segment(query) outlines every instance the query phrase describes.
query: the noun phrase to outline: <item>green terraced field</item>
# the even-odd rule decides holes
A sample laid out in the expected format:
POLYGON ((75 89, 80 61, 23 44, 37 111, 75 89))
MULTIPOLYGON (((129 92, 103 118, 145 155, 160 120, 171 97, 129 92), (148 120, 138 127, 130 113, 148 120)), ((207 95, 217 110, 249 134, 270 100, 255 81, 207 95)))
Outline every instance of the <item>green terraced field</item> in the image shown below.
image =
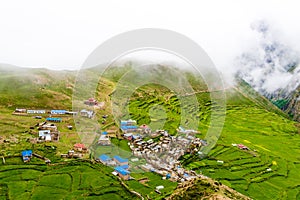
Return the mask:
POLYGON ((108 199, 139 199, 136 195, 131 193, 130 191, 136 191, 144 197, 155 199, 161 199, 170 195, 177 185, 178 184, 167 180, 162 180, 160 176, 154 173, 133 173, 132 177, 136 179, 123 182, 113 175, 112 174, 113 168, 108 167, 101 164, 92 164, 88 161, 82 160, 73 161, 51 165, 37 164, 27 163, 29 164, 15 163, 16 160, 11 160, 7 159, 8 163, 4 165, 0 165, 0 199, 108 199), (157 194, 154 189, 159 185, 164 185, 165 189, 162 190, 162 194, 157 194), (138 180, 142 178, 146 178, 149 180, 144 184, 140 183, 138 180))
MULTIPOLYGON (((226 119, 221 136, 218 141, 218 145, 210 152, 208 157, 202 160, 197 156, 186 155, 181 162, 188 168, 220 181, 225 184, 242 193, 255 199, 291 199, 300 198, 300 192, 298 192, 300 183, 300 176, 297 172, 300 166, 300 136, 296 127, 296 123, 288 119, 286 115, 268 103, 264 103, 265 99, 258 96, 254 92, 245 94, 241 93, 236 90, 227 90, 227 98, 226 119), (232 143, 237 144, 243 144, 249 147, 251 151, 243 151, 231 146, 232 143), (217 163, 217 160, 223 160, 224 165, 217 163), (273 170, 268 172, 268 167, 273 170)), ((149 123, 153 120, 149 114, 152 104, 158 104, 164 107, 167 113, 165 118, 166 122, 164 128, 173 134, 180 123, 180 108, 178 99, 170 92, 163 91, 147 94, 147 88, 140 88, 132 98, 130 104, 130 113, 133 119, 137 119, 139 123, 149 123)), ((201 132, 198 137, 204 137, 209 126, 211 107, 209 93, 201 92, 197 94, 200 106, 198 115, 200 122, 199 129, 201 132)), ((193 105, 187 105, 191 111, 194 109, 193 105)))
POLYGON ((186 155, 183 162, 188 168, 193 169, 215 179, 220 181, 238 191, 255 199, 296 199, 300 198, 299 186, 300 184, 300 176, 298 172, 300 165, 300 149, 299 145, 300 139, 295 123, 279 115, 269 112, 264 109, 254 106, 244 107, 246 106, 228 106, 227 111, 226 122, 221 136, 216 147, 210 152, 208 158, 201 160, 196 156, 186 155), (232 143, 237 144, 241 143, 252 149, 249 151, 240 150, 236 147, 231 146, 232 143), (223 160, 224 164, 218 164, 216 160, 223 160), (268 167, 273 170, 268 172, 268 167))
POLYGON ((9 165, 1 166, 0 173, 1 178, 0 181, 0 199, 81 199, 138 199, 133 195, 124 187, 120 183, 111 173, 112 169, 101 165, 92 165, 87 162, 72 162, 67 164, 59 164, 54 166, 36 165, 29 164, 23 165, 9 165))

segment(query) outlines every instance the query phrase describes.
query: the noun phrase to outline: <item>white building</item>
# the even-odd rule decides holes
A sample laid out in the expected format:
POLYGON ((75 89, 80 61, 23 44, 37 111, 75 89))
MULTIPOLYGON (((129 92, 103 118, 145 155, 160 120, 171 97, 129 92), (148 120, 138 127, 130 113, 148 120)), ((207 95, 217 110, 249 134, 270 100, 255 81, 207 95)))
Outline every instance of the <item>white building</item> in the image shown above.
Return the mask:
POLYGON ((46 110, 27 110, 27 113, 30 114, 45 114, 46 112, 46 110))

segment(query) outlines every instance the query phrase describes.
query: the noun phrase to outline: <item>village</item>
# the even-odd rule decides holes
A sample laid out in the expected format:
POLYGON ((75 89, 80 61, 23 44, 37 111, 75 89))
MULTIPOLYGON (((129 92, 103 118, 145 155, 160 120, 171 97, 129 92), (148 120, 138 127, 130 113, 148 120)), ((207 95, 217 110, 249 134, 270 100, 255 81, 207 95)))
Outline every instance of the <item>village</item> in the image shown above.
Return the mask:
MULTIPOLYGON (((184 169, 179 161, 180 157, 186 154, 195 154, 200 156, 202 153, 200 148, 207 145, 205 140, 198 138, 199 132, 195 130, 188 130, 178 126, 177 134, 173 135, 169 134, 167 130, 152 130, 148 125, 144 124, 139 126, 136 120, 129 119, 119 121, 119 128, 120 134, 116 134, 117 130, 102 130, 96 144, 98 148, 104 147, 113 146, 111 139, 115 137, 128 142, 127 144, 131 151, 130 156, 124 157, 120 155, 111 155, 103 154, 92 157, 96 161, 113 168, 112 174, 123 180, 129 180, 134 179, 131 175, 133 168, 137 167, 144 172, 151 172, 160 175, 162 179, 181 183, 199 177, 204 178, 206 177, 193 171, 184 169), (132 163, 143 161, 139 166, 132 166, 132 163)), ((56 110, 51 110, 41 109, 37 110, 31 109, 18 108, 12 113, 15 115, 30 116, 36 119, 41 120, 46 120, 29 128, 37 131, 36 137, 30 139, 30 143, 35 144, 40 143, 59 142, 60 138, 60 131, 58 131, 58 124, 63 122, 65 116, 79 116, 84 118, 91 119, 96 115, 94 107, 101 108, 104 106, 104 102, 98 103, 95 99, 91 98, 83 102, 88 108, 78 111, 56 110)), ((65 153, 60 154, 61 158, 66 159, 78 159, 87 158, 91 153, 89 147, 82 143, 77 143, 65 153)), ((51 160, 34 152, 30 149, 26 149, 21 152, 22 161, 26 163, 30 161, 32 157, 36 157, 42 160, 47 164, 51 164, 51 160)), ((232 144, 242 150, 249 150, 248 147, 241 144, 232 144)), ((156 192, 159 193, 164 188, 163 184, 156 187, 156 192)), ((102 115, 103 120, 102 125, 109 115, 102 115)), ((73 129, 73 125, 66 125, 69 130, 73 129)), ((216 161, 223 164, 223 161, 216 161)))
MULTIPOLYGON (((173 136, 164 130, 159 130, 153 131, 145 124, 138 126, 136 121, 130 119, 120 121, 123 139, 127 140, 132 153, 131 156, 131 161, 134 162, 142 159, 146 161, 146 163, 138 167, 145 172, 151 172, 156 173, 162 176, 162 179, 166 179, 175 182, 182 182, 190 180, 199 176, 193 171, 185 170, 180 164, 179 158, 186 153, 196 153, 200 152, 200 147, 206 145, 206 141, 203 140, 194 136, 199 131, 191 130, 186 130, 179 126, 177 136, 173 136)), ((96 158, 99 162, 109 166, 113 166, 115 170, 113 174, 125 180, 131 180, 130 171, 131 167, 128 158, 123 158, 117 155, 111 157, 105 154, 103 154, 96 158)), ((107 132, 103 132, 98 141, 98 145, 106 146, 111 144, 107 135, 107 132)))

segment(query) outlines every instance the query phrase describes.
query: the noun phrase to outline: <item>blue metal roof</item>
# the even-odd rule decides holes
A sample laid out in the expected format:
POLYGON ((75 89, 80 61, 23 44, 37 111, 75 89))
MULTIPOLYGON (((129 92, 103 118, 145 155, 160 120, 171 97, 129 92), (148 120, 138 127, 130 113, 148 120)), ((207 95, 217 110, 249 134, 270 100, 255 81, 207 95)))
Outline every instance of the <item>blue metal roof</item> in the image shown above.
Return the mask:
POLYGON ((133 139, 136 139, 142 137, 139 135, 132 135, 133 139))
POLYGON ((23 158, 25 156, 31 156, 32 154, 32 150, 24 150, 23 152, 22 150, 22 154, 23 158))
POLYGON ((66 113, 68 111, 64 110, 51 110, 51 113, 66 113))
POLYGON ((124 126, 126 125, 122 126, 121 127, 122 130, 133 129, 137 129, 137 126, 124 126))
POLYGON ((61 121, 63 119, 61 118, 49 118, 51 117, 45 119, 48 121, 61 121))
POLYGON ((105 154, 103 154, 99 156, 99 159, 103 161, 107 161, 111 159, 110 157, 105 154))
POLYGON ((117 166, 119 167, 116 167, 114 168, 116 172, 117 172, 123 175, 127 175, 131 173, 130 172, 126 170, 121 167, 117 166))
POLYGON ((104 135, 106 135, 109 134, 105 131, 101 133, 104 135))
POLYGON ((118 162, 123 163, 124 162, 128 162, 128 159, 121 158, 120 156, 114 156, 114 160, 115 158, 118 162))
POLYGON ((124 169, 128 169, 129 167, 129 165, 121 165, 123 166, 118 166, 124 169))

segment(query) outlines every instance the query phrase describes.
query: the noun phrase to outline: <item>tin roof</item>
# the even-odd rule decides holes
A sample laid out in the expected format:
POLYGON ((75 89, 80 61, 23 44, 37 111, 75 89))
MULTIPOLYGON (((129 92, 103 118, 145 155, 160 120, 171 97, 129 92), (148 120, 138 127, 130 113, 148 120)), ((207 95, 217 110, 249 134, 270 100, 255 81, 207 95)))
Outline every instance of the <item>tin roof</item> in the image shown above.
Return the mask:
POLYGON ((127 175, 131 173, 130 172, 126 170, 119 166, 117 167, 115 167, 115 171, 123 175, 127 175))
POLYGON ((103 161, 109 161, 111 158, 105 154, 103 154, 99 156, 99 159, 103 161))
POLYGON ((128 162, 128 159, 121 158, 120 156, 114 156, 114 160, 115 158, 118 162, 123 163, 124 162, 128 162))

